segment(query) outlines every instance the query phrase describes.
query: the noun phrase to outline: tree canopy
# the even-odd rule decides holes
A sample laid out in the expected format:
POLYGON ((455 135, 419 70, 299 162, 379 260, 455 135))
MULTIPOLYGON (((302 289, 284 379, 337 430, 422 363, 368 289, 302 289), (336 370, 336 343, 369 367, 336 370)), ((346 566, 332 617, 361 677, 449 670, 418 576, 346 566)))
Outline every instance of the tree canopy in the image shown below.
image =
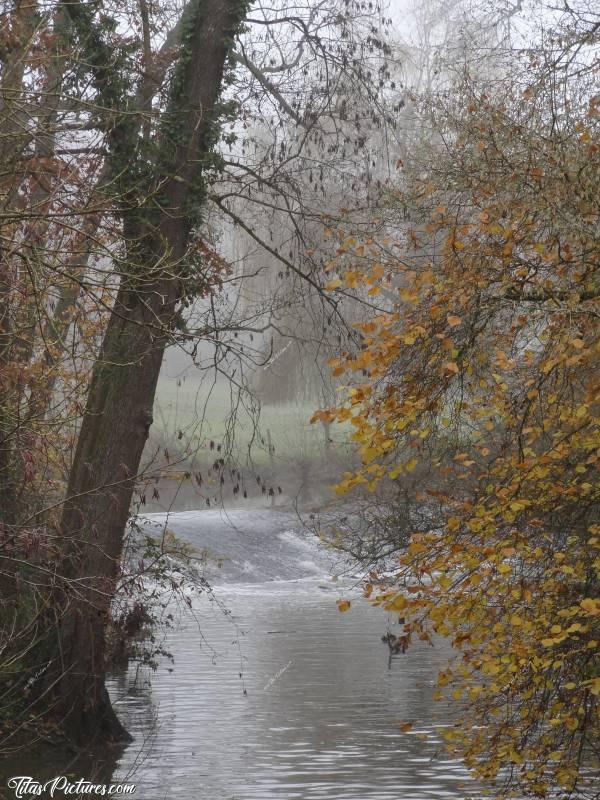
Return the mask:
POLYGON ((404 617, 403 646, 417 638, 434 643, 437 635, 450 637, 461 658, 439 674, 439 690, 465 703, 465 714, 444 736, 480 778, 495 781, 497 796, 597 797, 600 678, 598 654, 600 603, 600 537, 597 472, 599 452, 598 229, 598 122, 600 109, 590 52, 599 30, 586 19, 550 33, 542 48, 521 53, 522 71, 492 80, 463 73, 451 92, 437 96, 423 107, 437 132, 415 166, 405 165, 389 206, 408 208, 409 222, 380 239, 363 240, 339 228, 340 249, 331 266, 331 291, 353 288, 381 300, 381 312, 357 326, 363 341, 357 350, 339 353, 331 368, 348 386, 341 404, 316 413, 316 419, 349 423, 363 463, 336 486, 339 494, 358 489, 392 499, 406 484, 430 511, 428 522, 408 538, 406 549, 398 552, 393 579, 371 574, 364 592, 375 603, 404 617))

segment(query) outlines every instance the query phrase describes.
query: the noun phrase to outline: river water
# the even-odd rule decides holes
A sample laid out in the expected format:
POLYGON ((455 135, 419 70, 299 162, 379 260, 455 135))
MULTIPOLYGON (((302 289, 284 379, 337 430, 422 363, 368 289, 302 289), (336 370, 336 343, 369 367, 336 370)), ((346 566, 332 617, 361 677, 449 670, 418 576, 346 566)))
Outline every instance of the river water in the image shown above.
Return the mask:
POLYGON ((463 766, 444 755, 439 730, 453 723, 454 708, 432 698, 438 668, 452 655, 442 640, 434 648, 418 643, 389 662, 387 646, 380 639, 389 630, 398 631, 398 620, 371 606, 360 596, 359 578, 319 545, 293 513, 257 508, 226 513, 213 510, 151 515, 144 527, 157 537, 166 526, 197 549, 213 593, 189 591, 178 607, 170 603, 164 611, 175 617, 159 644, 174 657, 158 656, 155 670, 134 665, 110 676, 107 684, 119 716, 135 740, 121 751, 33 757, 25 751, 0 764, 0 800, 14 800, 15 794, 6 784, 11 775, 29 776, 43 782, 61 775, 103 783, 134 782, 137 800, 445 800, 460 800, 477 792, 463 766), (340 614, 335 603, 340 598, 352 600, 351 610, 340 614))
MULTIPOLYGON (((192 610, 182 615, 163 643, 175 659, 160 658, 156 672, 130 670, 111 678, 108 686, 120 715, 135 741, 120 755, 112 781, 134 781, 140 800, 285 800, 415 800, 464 798, 471 783, 462 765, 445 757, 438 729, 453 723, 451 707, 431 699, 438 667, 450 656, 446 645, 417 645, 388 663, 388 652, 380 637, 397 622, 362 599, 354 578, 344 574, 334 583, 330 574, 341 569, 302 532, 302 526, 294 514, 256 509, 226 514, 217 511, 191 512, 170 515, 167 524, 176 534, 209 554, 208 569, 216 600, 203 595, 191 598, 192 610), (350 611, 340 614, 334 601, 342 596, 353 599, 350 611), (403 732, 400 725, 411 721, 412 730, 403 732)), ((167 518, 155 514, 148 525, 163 526, 167 518)))

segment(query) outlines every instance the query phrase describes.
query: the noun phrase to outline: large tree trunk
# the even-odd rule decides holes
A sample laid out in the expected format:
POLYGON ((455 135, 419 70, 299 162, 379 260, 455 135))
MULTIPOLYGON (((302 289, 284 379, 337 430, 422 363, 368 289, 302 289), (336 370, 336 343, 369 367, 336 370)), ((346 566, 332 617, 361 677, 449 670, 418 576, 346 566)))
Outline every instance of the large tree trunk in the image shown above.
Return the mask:
MULTIPOLYGON (((95 369, 73 463, 61 525, 65 554, 55 589, 56 628, 51 635, 50 659, 38 691, 42 708, 51 710, 69 739, 84 745, 95 739, 120 740, 126 735, 111 707, 104 683, 105 663, 105 630, 120 564, 123 537, 139 465, 152 420, 152 411, 157 381, 182 290, 191 229, 197 221, 197 205, 202 202, 202 170, 213 141, 216 118, 215 108, 222 86, 224 68, 234 35, 246 9, 241 0, 199 0, 182 31, 182 51, 169 106, 163 122, 155 181, 162 211, 159 218, 139 207, 124 219, 131 261, 129 274, 124 274, 95 369)), ((156 208, 152 197, 147 209, 156 208)))

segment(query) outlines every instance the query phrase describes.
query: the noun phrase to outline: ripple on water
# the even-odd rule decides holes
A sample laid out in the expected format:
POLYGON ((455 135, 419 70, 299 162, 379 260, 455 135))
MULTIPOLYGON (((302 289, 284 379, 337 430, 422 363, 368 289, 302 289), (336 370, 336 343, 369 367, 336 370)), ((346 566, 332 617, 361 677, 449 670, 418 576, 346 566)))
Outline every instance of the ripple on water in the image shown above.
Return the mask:
POLYGON ((448 655, 444 646, 433 648, 418 645, 388 666, 387 650, 380 640, 387 626, 386 616, 357 599, 348 613, 340 615, 330 592, 319 590, 316 581, 278 581, 276 586, 222 587, 219 594, 232 613, 233 620, 199 603, 196 620, 185 619, 178 630, 170 632, 166 647, 175 655, 175 670, 169 673, 164 664, 151 676, 152 688, 129 694, 134 675, 112 679, 111 692, 119 697, 119 711, 135 740, 119 760, 115 780, 133 772, 142 800, 184 797, 194 800, 315 800, 326 797, 330 800, 463 800, 461 783, 469 780, 461 765, 441 757, 439 740, 431 723, 434 711, 441 723, 450 723, 449 708, 431 700, 436 670, 448 655), (398 721, 413 721, 415 729, 428 734, 428 741, 399 731, 398 721))

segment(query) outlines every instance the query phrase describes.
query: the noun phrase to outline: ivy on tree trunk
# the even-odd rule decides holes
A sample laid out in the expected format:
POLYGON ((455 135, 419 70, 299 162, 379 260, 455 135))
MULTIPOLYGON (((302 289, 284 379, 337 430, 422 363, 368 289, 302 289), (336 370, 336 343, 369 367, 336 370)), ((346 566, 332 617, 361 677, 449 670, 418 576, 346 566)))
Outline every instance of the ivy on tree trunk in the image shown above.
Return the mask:
MULTIPOLYGON (((177 324, 178 303, 184 297, 211 290, 200 265, 190 257, 190 247, 203 203, 205 171, 212 162, 211 150, 218 130, 219 101, 234 35, 245 15, 246 5, 238 0, 198 0, 188 6, 182 25, 180 53, 171 84, 170 101, 159 124, 153 162, 144 164, 141 181, 139 171, 126 169, 127 161, 139 160, 139 139, 124 115, 118 116, 109 138, 111 166, 118 183, 127 257, 119 265, 121 283, 95 368, 76 448, 61 523, 64 559, 57 569, 52 606, 55 623, 46 642, 47 665, 37 687, 38 705, 49 711, 67 737, 78 744, 128 738, 111 705, 105 686, 105 631, 120 565, 123 538, 136 478, 150 426, 155 392, 164 352, 177 324)), ((97 53, 96 84, 100 94, 111 99, 112 80, 97 53)), ((76 24, 88 23, 79 5, 68 5, 76 24)), ((116 114, 119 105, 112 94, 116 114)), ((88 38, 98 46, 98 38, 88 38)))

